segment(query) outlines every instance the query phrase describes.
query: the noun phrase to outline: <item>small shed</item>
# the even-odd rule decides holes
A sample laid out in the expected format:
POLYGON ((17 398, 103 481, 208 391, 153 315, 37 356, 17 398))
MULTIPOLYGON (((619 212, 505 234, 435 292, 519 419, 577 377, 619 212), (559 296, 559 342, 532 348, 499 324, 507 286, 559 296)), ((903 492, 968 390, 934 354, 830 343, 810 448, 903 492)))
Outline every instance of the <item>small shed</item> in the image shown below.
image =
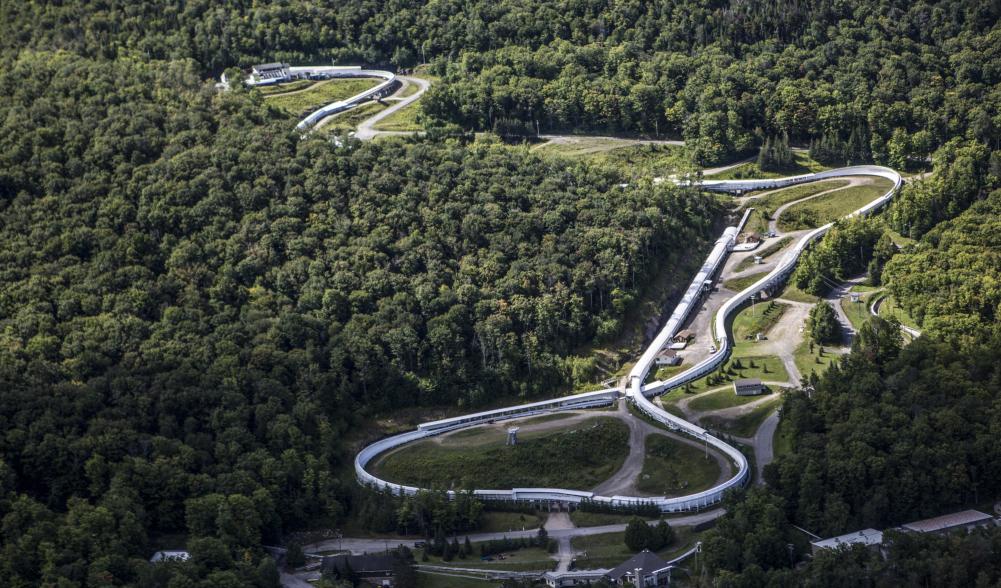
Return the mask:
POLYGON ((674 349, 663 349, 655 358, 655 364, 659 366, 675 366, 681 363, 682 359, 674 349))
POLYGON ((672 341, 679 342, 687 342, 695 337, 694 333, 688 329, 684 329, 675 334, 672 341))
POLYGON ((761 380, 757 378, 747 378, 745 379, 736 379, 733 383, 735 394, 739 396, 749 396, 762 394, 764 391, 764 387, 761 380))

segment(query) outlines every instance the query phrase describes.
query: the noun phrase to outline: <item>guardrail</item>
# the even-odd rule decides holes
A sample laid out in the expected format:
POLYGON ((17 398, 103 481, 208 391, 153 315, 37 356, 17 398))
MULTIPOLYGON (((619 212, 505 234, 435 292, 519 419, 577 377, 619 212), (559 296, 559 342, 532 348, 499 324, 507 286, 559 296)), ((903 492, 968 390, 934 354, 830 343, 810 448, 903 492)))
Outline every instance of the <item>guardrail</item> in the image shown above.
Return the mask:
MULTIPOLYGON (((733 246, 739 227, 729 227, 720 238, 667 323, 630 372, 626 396, 631 397, 638 409, 656 421, 697 438, 728 456, 737 466, 737 473, 723 483, 703 492, 681 497, 600 496, 588 491, 551 488, 516 488, 508 490, 473 490, 473 494, 485 500, 539 501, 577 503, 590 500, 614 505, 656 504, 664 513, 698 510, 721 502, 727 492, 746 483, 750 476, 748 460, 739 450, 710 434, 706 430, 661 409, 647 398, 708 375, 724 363, 732 352, 732 344, 725 323, 750 297, 763 290, 776 288, 788 278, 800 256, 812 242, 824 235, 834 224, 830 223, 806 234, 779 262, 769 274, 725 302, 717 313, 713 326, 713 334, 720 344, 718 352, 689 369, 667 380, 643 384, 657 354, 675 334, 698 300, 699 288, 715 274, 733 246)), ((617 388, 593 392, 422 424, 417 430, 383 439, 364 448, 355 458, 356 477, 361 484, 408 495, 416 493, 421 489, 382 480, 366 471, 365 466, 376 456, 389 449, 438 434, 491 421, 585 407, 600 403, 608 404, 623 394, 617 388)), ((776 180, 728 180, 703 182, 703 188, 721 191, 745 191, 782 187, 830 178, 865 175, 883 177, 895 183, 886 193, 848 216, 865 216, 886 205, 902 184, 902 178, 894 170, 879 166, 855 166, 776 180)))

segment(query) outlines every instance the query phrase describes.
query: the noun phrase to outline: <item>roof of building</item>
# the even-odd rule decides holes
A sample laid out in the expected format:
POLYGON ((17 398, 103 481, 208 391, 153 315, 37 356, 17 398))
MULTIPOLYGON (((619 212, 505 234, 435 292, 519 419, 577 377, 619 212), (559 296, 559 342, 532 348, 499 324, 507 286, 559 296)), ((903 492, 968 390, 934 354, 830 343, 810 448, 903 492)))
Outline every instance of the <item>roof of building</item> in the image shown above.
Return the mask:
POLYGON ((744 379, 738 379, 734 381, 734 385, 738 387, 745 386, 762 386, 762 381, 758 378, 746 378, 744 379))
POLYGON ((596 569, 592 569, 560 571, 550 571, 543 574, 543 577, 549 579, 574 578, 583 579, 600 578, 610 571, 601 567, 596 569))
POLYGON ((901 525, 903 529, 923 533, 940 531, 972 524, 983 523, 994 519, 991 515, 975 510, 967 510, 958 512, 927 519, 901 525))
POLYGON ((689 329, 685 329, 678 332, 675 336, 675 338, 685 338, 685 339, 689 338, 694 337, 694 333, 690 330, 689 329))
POLYGON ((279 62, 275 62, 271 63, 267 63, 253 66, 255 70, 260 71, 267 71, 271 70, 282 69, 286 67, 286 64, 279 62))
POLYGON ((666 348, 661 350, 656 357, 665 357, 670 358, 677 356, 676 350, 670 348, 666 348))
POLYGON ((323 557, 321 567, 326 573, 335 569, 342 572, 350 565, 351 570, 359 574, 382 572, 387 572, 391 571, 393 567, 394 559, 391 555, 379 555, 375 554, 357 555, 347 555, 343 554, 339 555, 323 557))
POLYGON ((191 558, 189 552, 182 550, 163 550, 155 552, 149 561, 153 563, 164 561, 185 561, 191 558))
POLYGON ((882 543, 883 537, 883 533, 874 529, 868 528, 859 531, 822 540, 811 542, 815 547, 822 548, 833 549, 843 545, 859 544, 868 545, 878 545, 882 543))
POLYGON ((625 574, 633 574, 636 568, 640 568, 641 574, 645 575, 657 570, 662 569, 668 565, 668 562, 648 550, 644 550, 631 558, 620 564, 608 572, 607 577, 613 580, 620 580, 625 574))

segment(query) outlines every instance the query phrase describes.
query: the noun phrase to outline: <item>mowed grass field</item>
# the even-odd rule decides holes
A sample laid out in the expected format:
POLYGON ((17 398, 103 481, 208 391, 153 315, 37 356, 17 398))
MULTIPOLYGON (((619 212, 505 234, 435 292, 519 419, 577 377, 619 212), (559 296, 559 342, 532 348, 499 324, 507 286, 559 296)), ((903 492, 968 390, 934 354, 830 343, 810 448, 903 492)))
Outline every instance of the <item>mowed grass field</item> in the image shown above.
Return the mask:
POLYGON ((812 196, 822 192, 847 186, 850 182, 846 180, 823 180, 789 187, 772 192, 764 196, 748 200, 747 206, 755 208, 748 220, 747 229, 761 233, 768 232, 768 223, 777 208, 784 204, 812 196))
POLYGON ((763 171, 752 161, 711 176, 712 179, 741 179, 774 178, 823 171, 830 168, 810 158, 806 152, 796 151, 793 155, 793 164, 780 171, 763 171))
POLYGON ((710 488, 720 476, 720 469, 715 459, 706 456, 704 451, 662 435, 653 434, 646 437, 646 450, 643 468, 636 486, 641 492, 661 496, 677 496, 701 491, 710 488))
POLYGON ((302 116, 330 103, 345 99, 378 85, 382 80, 375 78, 351 78, 347 79, 334 79, 317 83, 311 86, 308 90, 294 94, 266 96, 267 103, 285 111, 294 116, 302 116))
POLYGON ((632 178, 665 176, 675 172, 683 162, 684 147, 662 144, 641 143, 636 140, 600 137, 566 137, 541 144, 531 148, 538 154, 577 159, 582 159, 617 168, 632 178))
MULTIPOLYGON (((577 565, 578 569, 613 568, 635 554, 626 547, 624 541, 624 532, 618 532, 576 537, 570 540, 574 551, 583 552, 577 559, 577 565)), ((676 537, 671 544, 655 553, 667 560, 679 555, 692 546, 699 537, 689 526, 672 526, 676 537)))
POLYGON ((768 415, 780 406, 781 400, 778 395, 773 395, 771 399, 755 407, 748 412, 734 418, 725 418, 716 416, 700 419, 701 426, 721 431, 731 435, 743 437, 752 437, 768 415))
POLYGON ((882 178, 872 178, 873 183, 865 185, 855 186, 836 191, 802 203, 794 205, 787 209, 778 220, 778 226, 783 231, 816 228, 838 219, 860 208, 885 193, 893 184, 889 180, 882 178))
POLYGON ((759 400, 771 393, 754 396, 738 396, 734 391, 731 385, 725 389, 701 394, 692 399, 688 404, 688 408, 700 412, 705 412, 718 410, 746 404, 759 400))
POLYGON ((506 434, 495 428, 464 431, 461 437, 441 440, 428 439, 388 453, 378 458, 372 466, 374 475, 396 482, 434 488, 466 488, 559 487, 581 489, 591 488, 611 476, 620 467, 628 453, 628 427, 614 417, 593 417, 567 427, 544 432, 519 434, 519 443, 514 446, 505 446, 506 434))

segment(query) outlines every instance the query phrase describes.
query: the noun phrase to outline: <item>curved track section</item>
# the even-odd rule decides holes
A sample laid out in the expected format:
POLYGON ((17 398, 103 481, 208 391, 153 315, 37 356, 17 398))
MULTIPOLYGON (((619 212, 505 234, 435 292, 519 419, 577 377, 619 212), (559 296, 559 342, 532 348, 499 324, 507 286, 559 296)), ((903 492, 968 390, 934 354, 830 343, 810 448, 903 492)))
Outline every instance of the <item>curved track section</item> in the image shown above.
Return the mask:
MULTIPOLYGON (((737 466, 737 474, 718 486, 696 494, 679 497, 598 496, 591 492, 550 488, 518 488, 507 490, 474 490, 474 494, 484 499, 571 502, 590 500, 618 505, 654 503, 664 512, 697 510, 720 502, 727 491, 746 483, 750 475, 749 463, 740 451, 699 427, 661 409, 648 398, 702 377, 722 365, 732 352, 732 344, 726 329, 727 320, 753 295, 763 290, 774 290, 786 280, 807 247, 833 227, 831 223, 809 232, 786 254, 769 274, 730 299, 719 310, 713 324, 713 334, 720 351, 690 369, 667 380, 644 384, 657 354, 677 332, 681 325, 697 305, 704 285, 710 283, 733 247, 739 228, 730 226, 724 232, 666 324, 630 372, 626 395, 632 398, 637 408, 649 417, 671 428, 702 440, 728 456, 737 466)), ((364 467, 380 453, 407 443, 449 431, 503 419, 519 418, 540 413, 583 408, 612 403, 621 393, 615 388, 485 412, 423 424, 415 431, 383 439, 365 448, 356 456, 355 467, 359 482, 399 493, 414 494, 419 488, 396 484, 374 477, 364 467)), ((887 204, 902 184, 899 174, 888 168, 876 166, 856 166, 820 173, 773 180, 712 181, 711 188, 718 191, 743 191, 776 188, 828 178, 861 175, 889 178, 894 184, 886 193, 848 216, 867 215, 887 204)))
MULTIPOLYGON (((775 290, 786 280, 807 247, 826 233, 834 224, 830 223, 805 234, 768 275, 725 302, 718 312, 713 323, 713 332, 719 351, 691 368, 667 380, 643 384, 658 353, 674 336, 694 308, 698 307, 702 290, 722 266, 735 242, 740 226, 728 227, 718 241, 668 321, 629 373, 629 384, 623 395, 631 398, 638 409, 651 419, 703 441, 728 456, 736 464, 737 474, 721 484, 699 493, 678 497, 600 496, 591 492, 556 488, 517 488, 506 490, 479 489, 472 492, 481 499, 578 503, 587 500, 615 505, 656 504, 664 513, 698 510, 721 502, 728 491, 746 483, 750 476, 749 462, 739 450, 697 426, 665 411, 648 398, 698 379, 715 370, 728 359, 733 347, 726 326, 728 319, 754 295, 764 290, 775 290)), ((360 483, 396 493, 413 494, 421 489, 383 480, 368 472, 365 467, 379 454, 402 445, 443 433, 480 424, 550 412, 579 409, 611 404, 624 393, 618 388, 607 389, 421 424, 417 430, 383 439, 364 448, 355 458, 356 477, 360 483)), ((866 216, 887 204, 902 184, 902 178, 894 170, 879 166, 854 166, 818 173, 779 179, 716 181, 702 183, 705 189, 729 192, 770 189, 831 178, 862 175, 884 177, 894 184, 886 193, 848 216, 866 216)))
MULTIPOLYGON (((384 80, 375 86, 347 99, 328 104, 311 113, 298 123, 296 129, 305 131, 312 127, 325 117, 350 109, 366 101, 386 95, 394 88, 397 81, 397 75, 391 72, 382 70, 364 69, 356 66, 297 66, 287 68, 295 79, 303 79, 322 80, 344 78, 376 78, 384 80)), ((251 75, 243 83, 251 87, 274 85, 275 80, 261 81, 255 80, 251 75)), ((225 89, 229 89, 229 82, 223 73, 219 86, 225 89)))

